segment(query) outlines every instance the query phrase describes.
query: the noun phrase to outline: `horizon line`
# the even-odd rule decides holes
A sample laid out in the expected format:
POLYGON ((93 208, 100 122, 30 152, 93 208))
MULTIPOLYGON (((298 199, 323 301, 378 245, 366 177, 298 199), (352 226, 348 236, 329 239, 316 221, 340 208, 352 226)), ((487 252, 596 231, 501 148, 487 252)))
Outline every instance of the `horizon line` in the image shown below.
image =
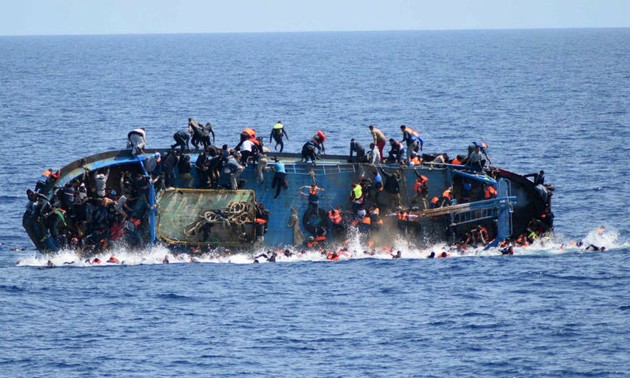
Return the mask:
POLYGON ((630 29, 630 26, 578 26, 574 27, 538 27, 522 28, 518 27, 512 28, 504 28, 500 27, 494 28, 462 28, 428 29, 368 29, 346 30, 309 30, 287 31, 218 31, 196 32, 152 32, 130 33, 121 32, 119 33, 78 33, 74 34, 70 33, 48 34, 0 34, 0 37, 47 37, 70 36, 133 36, 162 35, 194 35, 217 34, 296 34, 319 33, 349 33, 384 32, 438 32, 461 31, 529 31, 552 30, 594 30, 617 29, 630 29))

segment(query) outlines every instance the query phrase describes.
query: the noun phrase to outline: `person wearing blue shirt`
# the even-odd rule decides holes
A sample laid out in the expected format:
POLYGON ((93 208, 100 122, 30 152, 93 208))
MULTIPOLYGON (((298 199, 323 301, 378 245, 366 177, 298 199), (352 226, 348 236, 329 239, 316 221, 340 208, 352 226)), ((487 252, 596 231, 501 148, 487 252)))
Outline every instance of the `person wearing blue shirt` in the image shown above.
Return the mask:
POLYGON ((286 178, 287 175, 284 163, 280 162, 277 157, 273 157, 274 162, 270 164, 267 168, 272 168, 275 172, 274 177, 272 183, 272 188, 276 188, 274 199, 278 197, 282 189, 288 189, 288 184, 286 178))

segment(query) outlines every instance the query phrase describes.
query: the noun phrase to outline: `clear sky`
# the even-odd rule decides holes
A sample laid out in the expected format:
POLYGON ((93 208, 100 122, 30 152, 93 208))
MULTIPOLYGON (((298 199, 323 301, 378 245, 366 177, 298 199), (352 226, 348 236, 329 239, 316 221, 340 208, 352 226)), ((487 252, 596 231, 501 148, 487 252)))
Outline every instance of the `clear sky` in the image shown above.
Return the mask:
POLYGON ((293 0, 49 0, 0 0, 0 35, 104 34, 241 32, 316 31, 484 29, 630 27, 630 0, 293 0))

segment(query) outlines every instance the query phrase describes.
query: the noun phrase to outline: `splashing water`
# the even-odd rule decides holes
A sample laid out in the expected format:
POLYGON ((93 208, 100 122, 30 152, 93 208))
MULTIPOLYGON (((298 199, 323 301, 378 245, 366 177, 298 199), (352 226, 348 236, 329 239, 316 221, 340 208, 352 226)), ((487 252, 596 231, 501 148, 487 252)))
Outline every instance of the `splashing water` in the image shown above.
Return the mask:
MULTIPOLYGON (((346 245, 330 245, 325 248, 305 249, 291 247, 273 250, 265 249, 257 249, 231 254, 215 251, 198 254, 173 253, 163 246, 156 246, 151 249, 136 251, 131 251, 122 247, 85 258, 70 250, 64 250, 53 256, 45 256, 37 255, 17 261, 16 265, 22 267, 40 267, 44 266, 57 267, 93 267, 123 265, 148 265, 172 263, 222 263, 239 264, 268 263, 275 251, 275 262, 281 263, 292 262, 331 262, 362 259, 378 259, 391 260, 396 258, 396 254, 399 250, 401 259, 427 259, 433 251, 436 258, 445 251, 449 258, 484 256, 502 256, 500 248, 491 248, 486 250, 482 247, 458 250, 444 243, 440 243, 424 248, 419 248, 400 237, 394 240, 391 248, 371 248, 360 241, 359 235, 351 235, 346 245)), ((581 241, 582 245, 578 246, 576 242, 564 241, 553 238, 544 238, 526 247, 514 247, 514 256, 553 255, 568 253, 591 253, 584 248, 589 245, 605 247, 607 251, 629 248, 630 243, 618 240, 620 235, 617 230, 600 227, 589 232, 581 241)))

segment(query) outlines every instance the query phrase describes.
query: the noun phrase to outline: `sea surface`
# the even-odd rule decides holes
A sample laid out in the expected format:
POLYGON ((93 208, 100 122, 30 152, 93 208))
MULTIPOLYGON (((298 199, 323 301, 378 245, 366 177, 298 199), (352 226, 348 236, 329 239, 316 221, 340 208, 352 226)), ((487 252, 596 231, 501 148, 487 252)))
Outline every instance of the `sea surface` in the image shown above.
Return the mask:
POLYGON ((19 37, 0 37, 0 377, 79 376, 315 376, 356 377, 425 376, 551 376, 626 377, 630 375, 630 83, 630 29, 393 32, 19 37), (333 263, 315 255, 279 259, 278 263, 251 264, 256 251, 231 257, 208 256, 193 264, 158 248, 139 254, 116 250, 124 264, 89 266, 68 251, 52 259, 55 268, 46 268, 47 259, 38 255, 20 225, 26 194, 44 168, 58 168, 85 155, 124 147, 129 129, 146 127, 149 147, 168 147, 175 131, 186 127, 188 117, 215 124, 217 143, 235 145, 241 128, 253 127, 266 135, 277 120, 282 120, 290 138, 285 150, 295 152, 318 128, 328 133, 327 151, 346 154, 351 137, 369 143, 369 123, 378 125, 388 136, 399 138, 401 123, 421 131, 428 152, 464 153, 471 141, 486 141, 494 164, 522 174, 545 170, 547 181, 556 187, 552 201, 556 219, 556 239, 503 257, 496 250, 432 260, 423 257, 445 246, 401 246, 403 258, 358 256, 333 263), (580 248, 561 246, 573 240, 607 247, 606 252, 587 252, 580 248), (167 254, 171 264, 161 264, 167 254))

